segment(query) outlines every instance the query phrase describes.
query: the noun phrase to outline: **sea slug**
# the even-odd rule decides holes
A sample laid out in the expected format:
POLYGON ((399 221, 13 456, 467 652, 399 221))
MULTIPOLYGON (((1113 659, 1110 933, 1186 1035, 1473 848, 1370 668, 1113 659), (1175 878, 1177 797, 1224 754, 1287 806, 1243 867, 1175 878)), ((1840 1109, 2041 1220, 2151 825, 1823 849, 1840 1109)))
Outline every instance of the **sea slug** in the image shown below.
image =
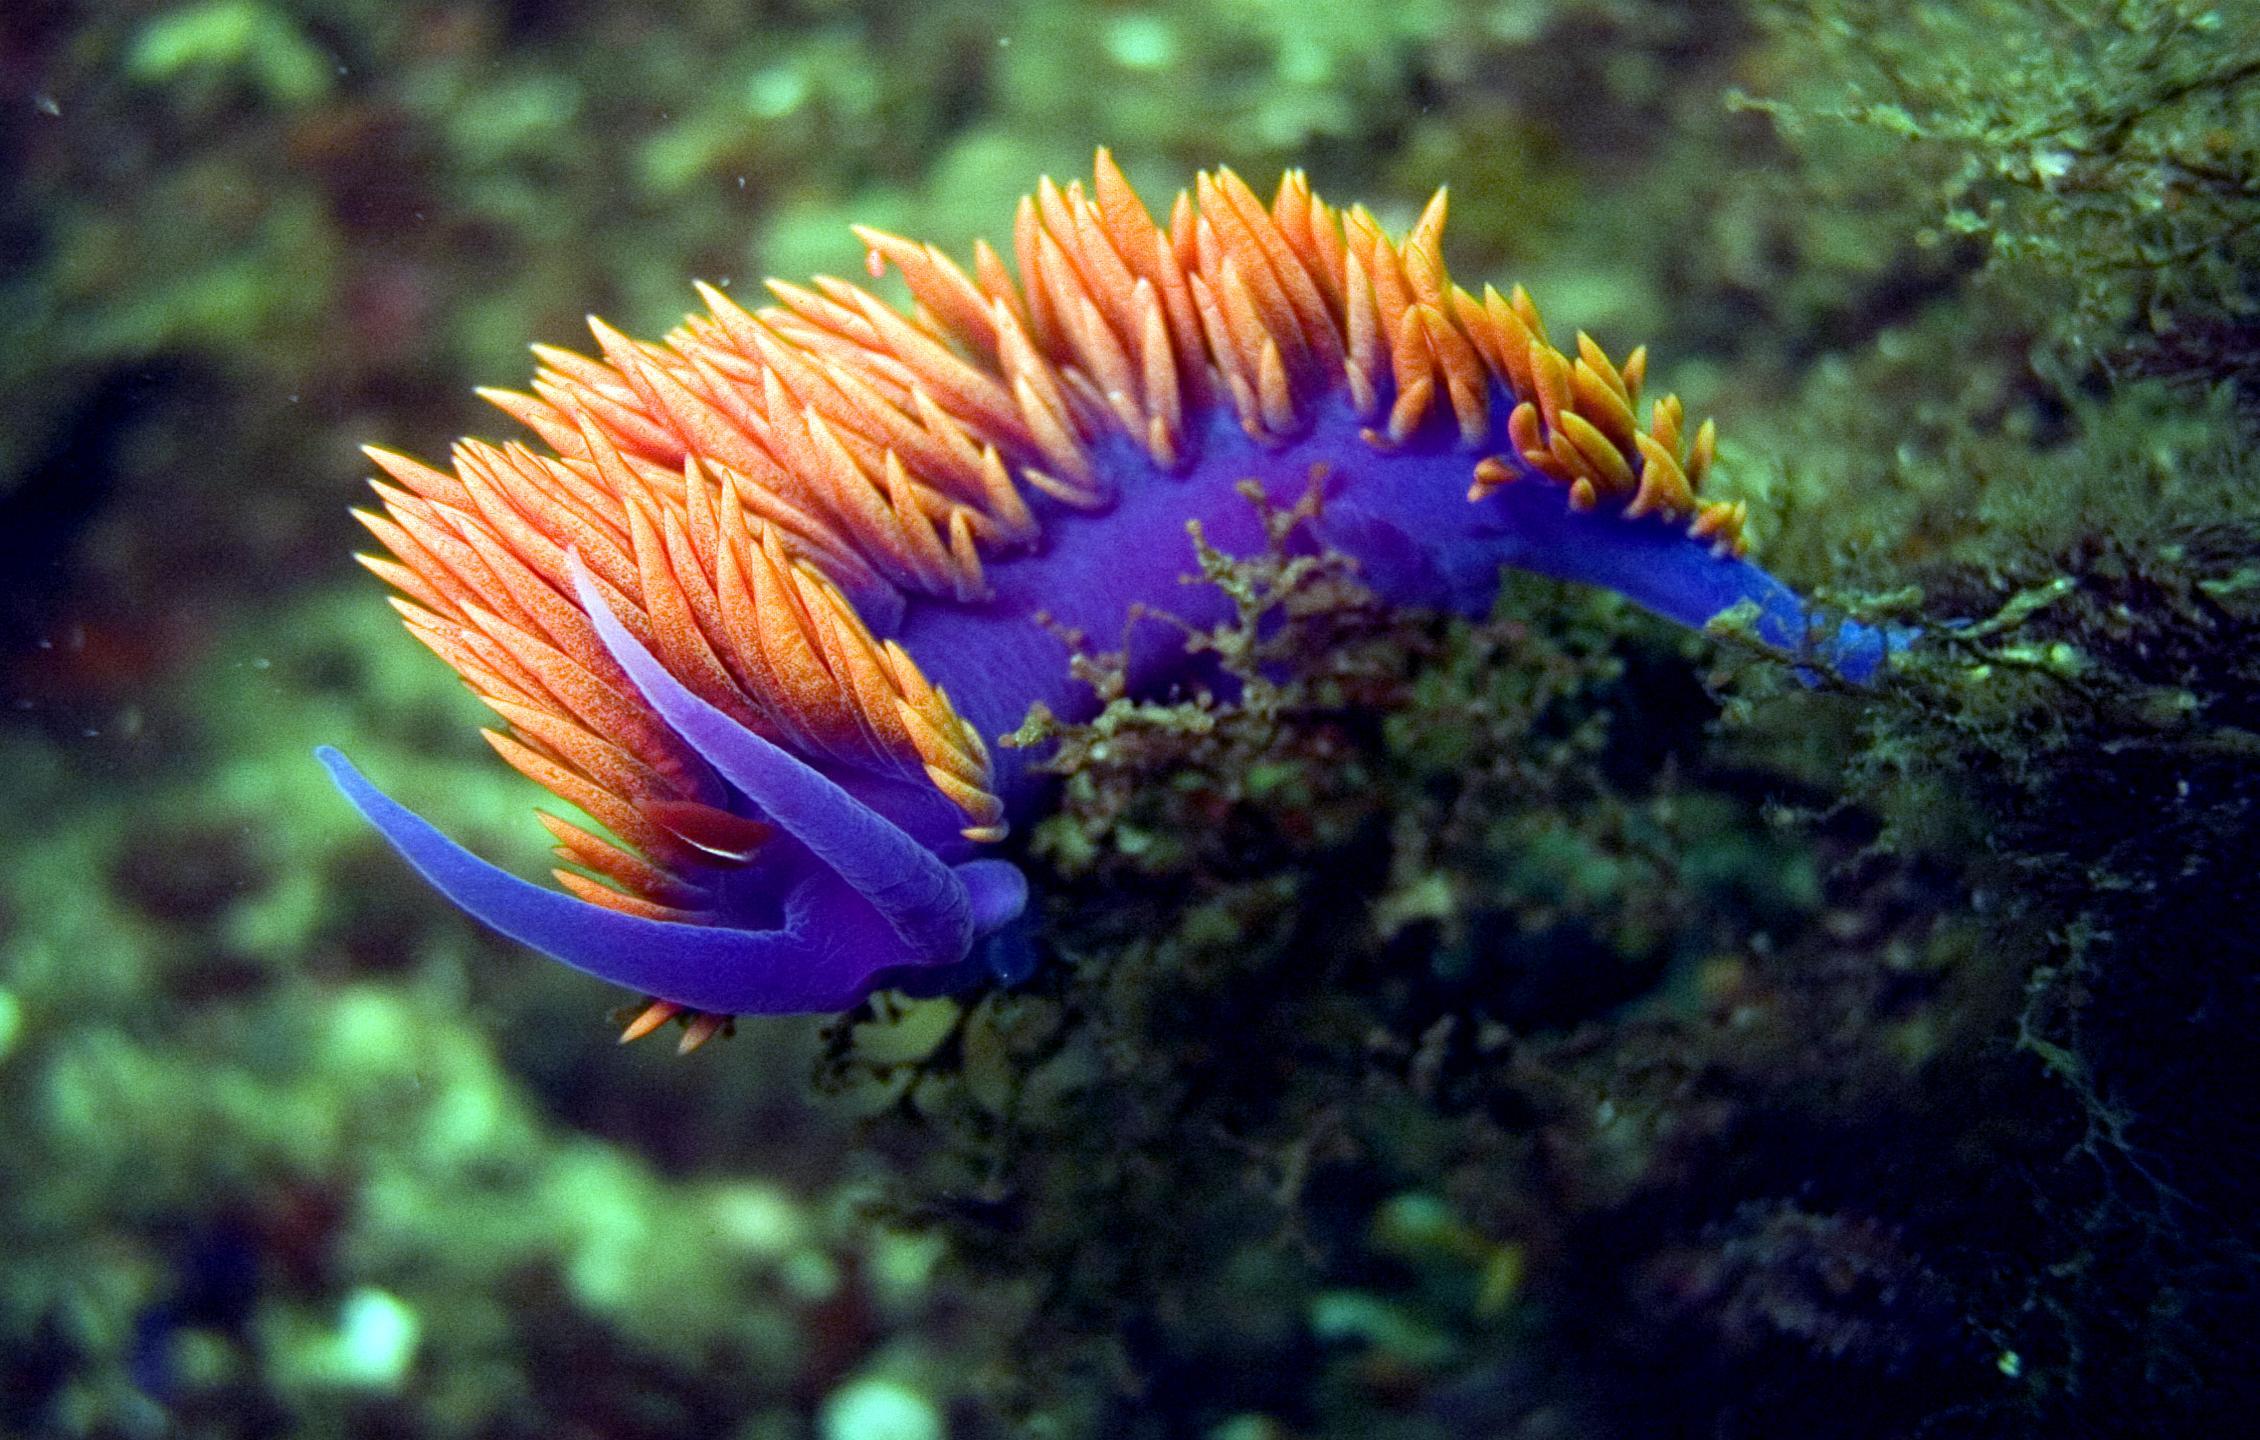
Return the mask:
MULTIPOLYGON (((500 933, 651 998, 625 1039, 681 1016, 691 1046, 737 1014, 840 1010, 882 987, 939 992, 1009 968, 1026 880, 989 848, 1044 796, 1029 754, 989 747, 1038 701, 1071 718, 1095 703, 1070 672, 1060 630, 1114 637, 1137 601, 1201 625, 1223 617, 1221 595, 1182 586, 1193 519, 1227 553, 1261 548, 1261 520, 1240 486, 1252 478, 1283 505, 1321 487, 1317 539, 1348 554, 1387 601, 1482 613, 1504 564, 1607 587, 1691 627, 1741 605, 1764 637, 1860 678, 1887 648, 1874 630, 1818 623, 1797 596, 1742 556, 1742 507, 1698 498, 1715 439, 1668 394, 1643 407, 1645 350, 1617 364, 1587 335, 1557 349, 1528 296, 1457 288, 1442 262, 1443 192, 1399 241, 1361 207, 1337 212, 1291 171, 1267 206, 1228 169, 1200 176, 1158 225, 1103 150, 1091 188, 1042 181, 1016 215, 1013 266, 981 244, 969 272, 931 245, 861 229, 873 278, 898 271, 914 303, 907 313, 840 279, 770 284, 774 303, 749 312, 719 290, 658 345, 592 322, 599 358, 543 347, 531 392, 483 392, 541 443, 460 441, 450 473, 374 448, 382 512, 356 512, 388 552, 361 560, 394 587, 405 623, 504 721, 486 736, 503 758, 603 828, 542 812, 565 866, 548 889, 483 862, 380 792, 333 749, 321 754, 343 792, 432 885, 500 933)), ((1151 624, 1131 632, 1130 679, 1150 691, 1183 659, 1179 631, 1151 624)))

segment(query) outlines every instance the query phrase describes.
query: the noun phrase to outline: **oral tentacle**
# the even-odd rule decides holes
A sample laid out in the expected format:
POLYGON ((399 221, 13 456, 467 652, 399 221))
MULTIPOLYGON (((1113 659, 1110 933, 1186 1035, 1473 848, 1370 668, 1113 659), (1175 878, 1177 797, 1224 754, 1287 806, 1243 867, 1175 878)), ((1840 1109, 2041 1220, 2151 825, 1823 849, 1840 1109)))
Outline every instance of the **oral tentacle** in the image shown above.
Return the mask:
POLYGON ((790 1013, 847 1008, 869 993, 878 977, 911 964, 911 957, 872 947, 876 926, 857 920, 843 891, 828 895, 821 885, 801 884, 785 899, 785 924, 767 931, 655 920, 606 908, 521 879, 478 857, 375 787, 337 750, 324 746, 317 754, 341 792, 435 890, 495 931, 598 978, 693 1009, 718 1014, 790 1013))

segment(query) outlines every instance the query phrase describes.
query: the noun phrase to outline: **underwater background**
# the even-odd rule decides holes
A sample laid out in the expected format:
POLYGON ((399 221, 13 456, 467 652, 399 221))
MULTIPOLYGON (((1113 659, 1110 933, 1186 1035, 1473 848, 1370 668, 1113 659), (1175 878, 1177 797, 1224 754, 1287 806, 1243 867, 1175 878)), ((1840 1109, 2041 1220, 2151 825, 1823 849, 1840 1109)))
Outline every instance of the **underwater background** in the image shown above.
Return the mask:
POLYGON ((45 1437, 1309 1437, 2190 1434, 2260 1406, 2260 943, 2260 6, 2168 0, 1589 0, 689 5, 18 1, 0 22, 0 802, 0 1434, 45 1437), (1721 477, 1772 571, 1872 622, 1921 621, 1930 636, 1871 688, 1809 684, 1747 635, 1686 635, 1609 594, 1516 577, 1482 624, 1379 608, 1340 563, 1185 555, 1237 608, 1210 643, 1239 698, 1122 705, 1058 732, 1059 809, 1012 842, 1037 884, 1039 967, 1026 984, 807 1020, 748 1020, 692 1056, 614 1042, 627 996, 490 936, 422 887, 332 790, 310 751, 340 743, 448 830, 525 874, 546 868, 533 788, 486 751, 479 703, 409 637, 353 560, 370 442, 437 455, 456 434, 507 434, 471 387, 520 383, 532 340, 581 346, 585 312, 655 334, 693 304, 690 284, 854 271, 859 221, 967 252, 1042 174, 1082 175, 1103 143, 1152 200, 1225 163, 1265 190, 1286 166, 1401 232, 1450 183, 1449 260, 1466 281, 1520 282, 1721 421, 1721 477))

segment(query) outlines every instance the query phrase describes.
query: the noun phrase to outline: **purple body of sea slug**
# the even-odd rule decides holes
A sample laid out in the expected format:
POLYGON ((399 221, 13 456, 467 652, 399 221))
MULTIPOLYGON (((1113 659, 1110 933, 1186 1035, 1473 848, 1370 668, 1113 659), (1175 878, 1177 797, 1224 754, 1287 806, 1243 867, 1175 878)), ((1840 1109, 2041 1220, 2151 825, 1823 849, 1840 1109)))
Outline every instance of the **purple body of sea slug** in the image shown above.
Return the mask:
MULTIPOLYGON (((1503 564, 1607 587, 1690 627, 1747 603, 1759 634, 1859 680, 1888 648, 1875 630, 1818 624, 1796 595, 1742 556, 1740 507, 1697 499, 1714 431, 1687 427, 1676 396, 1642 405, 1644 350, 1617 365, 1587 336, 1557 350, 1527 297, 1455 288, 1441 260, 1442 194, 1397 243, 1361 208, 1338 213, 1290 173, 1267 207, 1230 171, 1203 176, 1157 225, 1103 151, 1092 188, 1041 184, 1016 219, 1016 272, 983 245, 969 274, 932 246, 862 230, 874 276, 898 268, 916 304, 907 315, 838 279, 771 286, 776 303, 752 313, 702 286, 709 309, 653 345, 593 323, 601 359, 543 347, 532 391, 489 394, 542 443, 460 443, 450 474, 380 450, 382 512, 360 516, 391 554, 363 561, 397 588, 405 621, 506 723, 487 736, 504 758, 609 832, 542 813, 566 863, 551 890, 482 862, 379 792, 334 750, 322 754, 344 792, 435 887, 501 933, 652 998, 628 1038, 681 1015, 695 1045, 735 1014, 843 1009, 881 987, 934 992, 1010 969, 1027 884, 1014 866, 983 852, 1045 797, 1026 752, 989 750, 1039 700, 1064 717, 1088 716, 1096 701, 1070 674, 1059 630, 1114 637, 1140 602, 1201 625, 1225 618, 1219 593, 1182 586, 1189 520, 1228 554, 1262 549, 1261 519, 1240 488, 1251 478, 1283 506, 1319 487, 1318 539, 1357 559, 1364 580, 1390 602, 1484 613, 1503 564)), ((1130 681, 1150 692, 1184 659, 1178 632, 1152 624, 1131 632, 1130 681)))

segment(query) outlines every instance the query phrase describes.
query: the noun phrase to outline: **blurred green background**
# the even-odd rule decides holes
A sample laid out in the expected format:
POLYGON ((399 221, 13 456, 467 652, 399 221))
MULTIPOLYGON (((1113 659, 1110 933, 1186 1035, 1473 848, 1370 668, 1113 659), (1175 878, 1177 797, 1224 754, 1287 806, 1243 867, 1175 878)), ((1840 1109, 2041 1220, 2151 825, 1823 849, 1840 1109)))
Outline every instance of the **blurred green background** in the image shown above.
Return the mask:
MULTIPOLYGON (((784 1436, 1641 1434, 1687 1423, 1717 1434, 2018 1431, 2109 1408, 2145 1372, 2198 1392, 2211 1372, 2144 1316, 2221 1317, 2202 1282, 2035 1281, 2124 1228, 1943 1244, 1920 1213, 1816 1199, 1785 1181, 1653 1223, 1689 1089, 1648 1090, 1640 1135, 1599 1139, 1595 1053, 1721 1056, 1775 949, 1926 988, 1889 1022, 1840 1015, 1841 1066, 1790 1046, 1767 1060, 1841 1142, 1887 1111, 1906 1145, 1947 1126, 1973 1189, 2004 1153, 1941 1120, 1939 1056, 1965 1043, 2000 1063, 2054 1164, 2119 1100, 2059 1021, 2071 901, 2022 927, 2038 948, 2002 961, 1984 919, 2017 872, 1978 864, 2028 790, 1969 785, 1944 758, 1963 742, 2021 783, 2085 744, 2054 693, 1944 688, 1880 717, 1758 688, 1726 704, 1751 729, 1718 743, 1700 647, 1550 592, 1528 596, 1541 638, 1444 636, 1425 700, 1446 732, 1478 713, 1603 716, 1662 694, 1656 757, 1697 777, 1669 796, 1638 780, 1619 831, 1596 840, 1594 795, 1523 776, 1517 824, 1469 845, 1527 863, 1477 883, 1401 835, 1382 928, 1480 954, 1495 923, 1541 954, 1634 966, 1591 992, 1468 1018, 1588 1048, 1498 1065, 1543 1087, 1461 1105, 1515 1144, 1412 1146, 1258 1243, 1234 1235, 1184 1268, 1237 1274, 1243 1310, 1220 1315, 1182 1278, 1089 1272, 1116 1307, 1049 1309, 1097 1244, 970 1244, 964 1216, 1006 1192, 1139 1245, 1138 1213, 1009 1171, 1048 1144, 1095 1176, 1120 1115, 1069 1106, 1043 1125, 914 1114, 889 1066, 927 1062, 958 1007, 750 1026, 693 1060, 612 1045, 613 993, 488 937, 429 897, 334 799, 307 752, 335 742, 482 854, 540 865, 530 789, 476 739, 481 709, 398 625, 351 559, 367 441, 437 457, 458 433, 506 434, 470 387, 519 382, 531 340, 580 345, 585 312, 655 334, 689 306, 689 284, 855 271, 854 220, 967 250, 1041 174, 1080 175, 1105 143, 1157 209, 1199 168, 1227 162, 1265 190, 1286 165, 1401 228, 1438 183, 1453 186, 1449 259, 1464 280, 1528 283, 1562 333, 1583 326, 1719 419, 1768 564, 1802 584, 1883 591, 1919 575, 1960 614, 1983 615, 2121 535, 2159 555, 2249 497, 2260 256, 2260 25, 2244 6, 2004 0, 1904 7, 1853 0, 1475 0, 684 4, 15 0, 0 18, 0 788, 10 840, 0 917, 0 1433, 46 1436, 784 1436), (1649 1270, 1619 1291, 1571 1263, 1635 1211, 1649 1270), (1681 1312, 1663 1349, 1712 1382, 1608 1396, 1681 1312), (1657 869, 1640 827, 1675 804, 1696 861, 1657 869), (1551 656, 1558 687, 1488 699, 1486 675, 1551 656), (1767 1412, 1732 1367, 1808 1377, 1767 1412), (1896 866, 1895 900, 1838 885, 1853 863, 1896 866), (1205 1324, 1264 1385, 1204 1372, 1205 1324), (1887 1398, 1831 1411, 1813 1365, 1887 1398)), ((1430 1135, 1388 1106, 1452 1107, 1412 1085, 1383 1014, 1339 1020, 1340 1089, 1259 1123, 1170 1090, 1141 1134, 1157 1155, 1243 1154, 1106 1194, 1237 1207, 1279 1157, 1250 1136, 1370 1102, 1344 1129, 1430 1135)), ((1236 1052, 1174 1053, 1118 984, 1102 1001, 1054 974, 1044 1004, 1111 1018, 1114 1104, 1236 1052)), ((2145 679, 2147 703, 2201 713, 2213 694, 2188 675, 2145 679)), ((2205 584, 2250 572, 2242 539, 2202 552, 2205 584)), ((1406 759, 1410 795, 1477 756, 1406 759)), ((2121 597, 2130 628, 2178 590, 2164 582, 2121 597)), ((2250 1196, 2231 1176, 2211 1204, 2232 1234, 2250 1196)), ((1420 813, 1382 789, 1362 835, 1420 813)), ((2250 1274, 2210 1241, 2190 1273, 2250 1274)), ((1251 912, 1196 919, 1241 946, 1251 912)), ((2206 1113, 2210 1070, 2173 1104, 2206 1113)))

